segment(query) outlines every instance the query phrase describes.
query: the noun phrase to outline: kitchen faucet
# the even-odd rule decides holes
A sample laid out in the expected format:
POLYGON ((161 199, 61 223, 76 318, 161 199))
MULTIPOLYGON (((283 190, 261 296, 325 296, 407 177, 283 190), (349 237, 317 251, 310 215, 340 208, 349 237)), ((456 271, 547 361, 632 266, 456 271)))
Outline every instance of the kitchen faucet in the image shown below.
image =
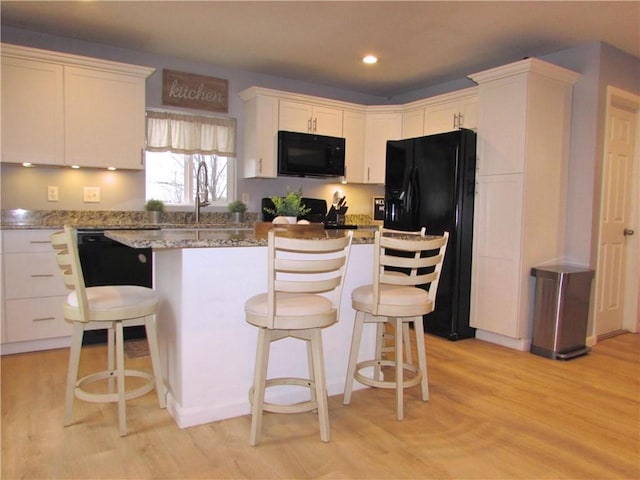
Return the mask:
POLYGON ((198 163, 196 178, 195 212, 195 222, 199 224, 200 218, 200 208, 209 205, 210 203, 208 199, 208 172, 206 163, 202 160, 198 163))

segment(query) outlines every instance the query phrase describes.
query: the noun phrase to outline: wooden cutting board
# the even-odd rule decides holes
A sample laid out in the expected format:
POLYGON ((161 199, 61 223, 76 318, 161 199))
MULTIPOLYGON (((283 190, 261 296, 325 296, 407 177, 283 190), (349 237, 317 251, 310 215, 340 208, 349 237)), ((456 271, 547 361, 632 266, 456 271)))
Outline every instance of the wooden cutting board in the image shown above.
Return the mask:
POLYGON ((319 234, 324 232, 324 225, 321 223, 297 224, 276 224, 269 222, 256 222, 254 225, 254 229, 256 237, 266 237, 269 230, 274 229, 292 234, 303 236, 310 234, 319 234))

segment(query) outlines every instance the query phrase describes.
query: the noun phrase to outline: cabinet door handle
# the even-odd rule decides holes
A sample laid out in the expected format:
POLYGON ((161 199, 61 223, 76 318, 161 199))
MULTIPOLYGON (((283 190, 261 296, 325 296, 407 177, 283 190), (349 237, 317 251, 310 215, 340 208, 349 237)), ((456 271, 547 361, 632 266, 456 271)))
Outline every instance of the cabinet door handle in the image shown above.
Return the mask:
POLYGON ((32 240, 28 243, 33 244, 50 244, 50 241, 48 240, 32 240))
POLYGON ((311 116, 308 120, 308 132, 311 132, 312 130, 312 120, 311 116))
POLYGON ((47 278, 52 277, 55 275, 51 274, 32 274, 31 277, 34 278, 47 278))
POLYGON ((458 116, 458 128, 462 128, 463 126, 463 119, 464 117, 462 113, 459 113, 458 116))
POLYGON ((260 158, 258 164, 258 173, 262 173, 262 158, 260 158))
POLYGON ((38 318, 34 318, 33 317, 32 322, 38 322, 55 320, 55 317, 40 317, 38 318))
POLYGON ((623 232, 624 236, 631 236, 635 233, 633 229, 631 229, 625 228, 623 232))
POLYGON ((458 115, 456 114, 454 114, 453 119, 453 129, 456 129, 457 127, 458 119, 458 115))
POLYGON ((313 132, 316 132, 317 130, 317 118, 314 118, 313 121, 313 132))

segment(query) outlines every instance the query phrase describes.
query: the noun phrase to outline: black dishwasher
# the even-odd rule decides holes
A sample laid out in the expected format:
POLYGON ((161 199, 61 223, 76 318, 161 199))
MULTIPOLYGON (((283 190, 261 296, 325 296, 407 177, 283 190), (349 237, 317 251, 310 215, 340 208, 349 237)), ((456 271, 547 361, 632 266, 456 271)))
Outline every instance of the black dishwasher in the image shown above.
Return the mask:
MULTIPOLYGON (((77 229, 77 236, 79 256, 85 282, 85 286, 124 285, 136 285, 148 287, 152 287, 152 249, 148 248, 140 249, 130 247, 104 236, 104 228, 77 229)), ((83 344, 107 343, 107 329, 98 330, 88 330, 84 332, 83 344)), ((146 336, 144 326, 131 326, 124 329, 125 340, 130 339, 142 338, 146 336)), ((129 227, 109 227, 108 230, 125 229, 133 229, 129 227)))

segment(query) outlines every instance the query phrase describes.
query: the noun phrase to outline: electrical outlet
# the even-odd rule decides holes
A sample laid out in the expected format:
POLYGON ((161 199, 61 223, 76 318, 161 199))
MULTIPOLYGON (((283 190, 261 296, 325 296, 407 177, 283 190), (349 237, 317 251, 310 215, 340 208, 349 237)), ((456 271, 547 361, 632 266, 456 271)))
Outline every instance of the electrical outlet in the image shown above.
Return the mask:
POLYGON ((47 198, 49 202, 57 202, 59 199, 59 195, 58 186, 48 186, 47 193, 47 198))
POLYGON ((249 194, 247 193, 242 193, 241 197, 241 201, 246 204, 250 203, 249 202, 249 194))
POLYGON ((83 199, 85 203, 96 203, 100 202, 100 187, 84 187, 84 194, 83 199))

